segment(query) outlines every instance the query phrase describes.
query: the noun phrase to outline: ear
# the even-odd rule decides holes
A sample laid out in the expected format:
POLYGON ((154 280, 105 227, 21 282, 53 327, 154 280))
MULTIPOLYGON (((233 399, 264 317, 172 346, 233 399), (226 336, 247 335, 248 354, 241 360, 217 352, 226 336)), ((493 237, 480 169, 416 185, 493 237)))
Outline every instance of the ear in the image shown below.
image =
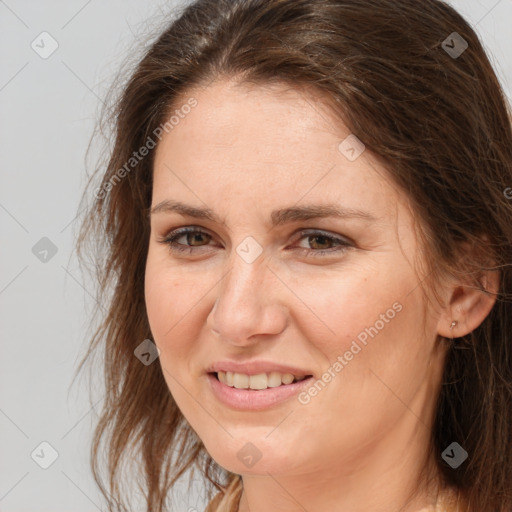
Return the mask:
POLYGON ((480 289, 476 284, 454 280, 445 288, 445 306, 441 313, 437 327, 438 334, 446 338, 454 338, 461 337, 473 331, 483 322, 490 312, 496 301, 496 297, 499 290, 500 272, 495 270, 489 270, 482 273, 479 279, 480 289), (452 322, 457 322, 452 328, 452 322))

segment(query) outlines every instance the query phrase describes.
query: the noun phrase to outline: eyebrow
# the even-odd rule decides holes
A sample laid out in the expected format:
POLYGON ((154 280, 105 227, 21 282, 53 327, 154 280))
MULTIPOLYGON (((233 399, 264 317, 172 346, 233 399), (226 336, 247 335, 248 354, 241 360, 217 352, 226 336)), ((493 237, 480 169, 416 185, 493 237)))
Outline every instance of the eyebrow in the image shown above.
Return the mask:
MULTIPOLYGON (((369 212, 358 209, 342 207, 335 204, 330 203, 328 204, 312 204, 300 206, 293 206, 272 211, 270 217, 272 226, 276 227, 290 222, 332 217, 337 218, 358 218, 369 221, 375 221, 378 219, 369 212)), ((174 212, 178 213, 182 215, 199 219, 204 219, 221 224, 226 225, 225 220, 220 218, 209 207, 199 207, 186 204, 178 201, 168 200, 164 200, 156 205, 150 210, 149 215, 174 212)))

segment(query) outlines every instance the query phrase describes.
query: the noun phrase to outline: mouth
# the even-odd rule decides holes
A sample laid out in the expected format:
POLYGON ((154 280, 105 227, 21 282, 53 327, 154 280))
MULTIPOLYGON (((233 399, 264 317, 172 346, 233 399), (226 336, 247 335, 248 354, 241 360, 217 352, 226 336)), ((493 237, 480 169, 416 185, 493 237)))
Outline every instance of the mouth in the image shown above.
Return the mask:
POLYGON ((295 396, 311 385, 312 375, 296 375, 274 371, 267 373, 260 372, 252 375, 241 373, 220 370, 215 372, 207 372, 207 378, 210 389, 218 401, 231 409, 242 411, 262 411, 288 403, 295 396))
POLYGON ((252 375, 234 372, 219 371, 217 372, 209 372, 209 375, 213 377, 219 382, 229 387, 243 390, 256 391, 261 391, 273 388, 281 388, 310 379, 314 376, 310 375, 294 375, 290 373, 282 373, 275 371, 267 373, 261 373, 252 375))

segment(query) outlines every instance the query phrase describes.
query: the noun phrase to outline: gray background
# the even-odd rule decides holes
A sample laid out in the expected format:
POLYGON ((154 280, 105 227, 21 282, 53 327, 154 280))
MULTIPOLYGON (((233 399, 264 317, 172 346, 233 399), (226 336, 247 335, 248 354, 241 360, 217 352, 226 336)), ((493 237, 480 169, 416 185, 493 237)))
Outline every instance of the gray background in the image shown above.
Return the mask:
MULTIPOLYGON (((104 509, 87 464, 92 427, 101 406, 102 395, 96 391, 90 405, 87 379, 78 380, 70 389, 71 378, 87 341, 86 325, 95 289, 80 274, 73 252, 74 241, 81 217, 77 206, 86 180, 86 170, 97 156, 94 149, 86 163, 85 154, 103 98, 114 75, 128 56, 135 59, 178 2, 133 0, 101 2, 97 0, 35 1, 0 0, 0 152, 1 158, 0 219, 2 246, 0 254, 0 311, 1 333, 0 386, 0 512, 23 512, 93 511, 104 509), (58 49, 45 60, 31 48, 32 41, 39 42, 41 52, 51 49, 49 38, 42 44, 38 35, 45 30, 58 42, 58 49), (51 450, 41 442, 48 442, 59 456, 46 470, 37 465, 51 462, 51 450), (47 241, 39 242, 46 236, 57 250, 53 256, 47 241)), ((472 23, 483 41, 509 98, 512 94, 512 0, 452 0, 452 4, 472 23)), ((202 509, 204 502, 201 497, 182 491, 179 510, 202 509)), ((142 509, 134 502, 133 510, 142 509)))

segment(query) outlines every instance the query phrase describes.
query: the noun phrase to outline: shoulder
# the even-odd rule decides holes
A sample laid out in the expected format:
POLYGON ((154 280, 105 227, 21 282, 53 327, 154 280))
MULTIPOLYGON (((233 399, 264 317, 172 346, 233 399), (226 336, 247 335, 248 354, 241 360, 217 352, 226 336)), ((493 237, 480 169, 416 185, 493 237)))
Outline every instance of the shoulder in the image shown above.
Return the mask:
POLYGON ((242 489, 242 481, 240 476, 236 474, 224 490, 217 493, 207 506, 204 512, 237 512, 242 489))

